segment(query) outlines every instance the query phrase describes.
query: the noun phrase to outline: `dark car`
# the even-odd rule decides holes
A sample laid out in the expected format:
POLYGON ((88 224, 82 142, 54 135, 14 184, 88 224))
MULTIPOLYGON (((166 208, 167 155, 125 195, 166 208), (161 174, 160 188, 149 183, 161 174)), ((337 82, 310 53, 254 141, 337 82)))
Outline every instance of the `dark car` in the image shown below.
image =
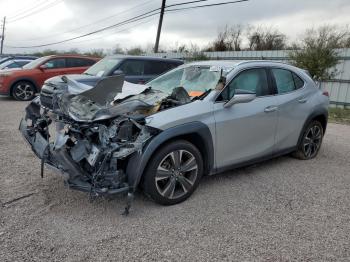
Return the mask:
MULTIPOLYGON (((157 76, 178 66, 184 63, 183 61, 174 59, 159 58, 139 56, 109 56, 104 58, 86 70, 83 74, 75 75, 70 75, 69 78, 89 86, 94 86, 97 82, 106 77, 123 74, 125 77, 125 81, 138 84, 144 84, 157 76)), ((52 104, 51 100, 53 93, 61 92, 67 88, 67 84, 63 81, 61 76, 48 79, 44 84, 41 91, 41 103, 45 106, 51 108, 52 104)))

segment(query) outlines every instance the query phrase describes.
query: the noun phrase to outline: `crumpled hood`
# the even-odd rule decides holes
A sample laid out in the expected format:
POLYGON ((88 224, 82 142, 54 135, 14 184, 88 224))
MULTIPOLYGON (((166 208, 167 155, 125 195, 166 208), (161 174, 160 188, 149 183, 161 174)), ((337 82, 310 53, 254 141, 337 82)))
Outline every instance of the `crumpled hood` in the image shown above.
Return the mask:
POLYGON ((123 74, 102 79, 94 87, 75 81, 69 76, 62 76, 62 81, 67 84, 67 91, 59 97, 56 97, 61 112, 80 122, 87 121, 94 121, 107 119, 117 115, 128 114, 140 110, 148 110, 154 107, 156 103, 169 95, 157 90, 151 90, 148 86, 144 85, 133 84, 125 81, 123 74))

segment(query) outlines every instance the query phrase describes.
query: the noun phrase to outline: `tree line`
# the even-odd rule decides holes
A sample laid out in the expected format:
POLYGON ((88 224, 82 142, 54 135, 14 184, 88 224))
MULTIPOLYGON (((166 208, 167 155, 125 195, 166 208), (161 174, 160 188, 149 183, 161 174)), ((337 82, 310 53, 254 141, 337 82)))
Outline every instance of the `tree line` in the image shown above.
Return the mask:
MULTIPOLYGON (((289 56, 293 64, 299 67, 307 69, 311 75, 319 79, 328 79, 334 77, 337 72, 333 68, 338 62, 338 53, 337 49, 344 48, 350 48, 350 30, 348 26, 339 26, 325 25, 315 28, 310 28, 300 35, 297 40, 291 42, 286 35, 274 27, 261 25, 257 26, 235 24, 237 25, 227 25, 218 31, 217 35, 213 41, 201 48, 195 44, 183 44, 165 48, 160 47, 161 52, 168 52, 187 53, 191 60, 204 60, 209 58, 205 56, 204 52, 209 51, 235 51, 250 50, 254 51, 271 50, 289 50, 289 56)), ((78 49, 71 49, 67 51, 60 51, 48 49, 41 52, 32 53, 32 55, 41 56, 56 54, 82 54, 97 57, 103 57, 108 54, 142 55, 153 52, 151 44, 144 48, 140 46, 123 49, 117 44, 114 49, 110 50, 100 49, 93 49, 87 52, 82 52, 78 49)))

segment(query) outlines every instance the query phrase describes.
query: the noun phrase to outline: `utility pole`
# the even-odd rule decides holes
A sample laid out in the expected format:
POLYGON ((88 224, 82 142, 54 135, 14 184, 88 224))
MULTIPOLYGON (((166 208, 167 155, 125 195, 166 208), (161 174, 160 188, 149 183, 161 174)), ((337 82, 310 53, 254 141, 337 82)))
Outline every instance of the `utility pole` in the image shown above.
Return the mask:
POLYGON ((4 54, 3 53, 3 47, 5 35, 5 29, 6 19, 6 15, 3 19, 2 29, 1 42, 0 55, 4 54))
POLYGON ((164 12, 165 8, 166 0, 162 0, 162 4, 161 8, 159 21, 157 33, 156 40, 154 48, 154 52, 157 53, 158 51, 160 37, 162 25, 164 12))

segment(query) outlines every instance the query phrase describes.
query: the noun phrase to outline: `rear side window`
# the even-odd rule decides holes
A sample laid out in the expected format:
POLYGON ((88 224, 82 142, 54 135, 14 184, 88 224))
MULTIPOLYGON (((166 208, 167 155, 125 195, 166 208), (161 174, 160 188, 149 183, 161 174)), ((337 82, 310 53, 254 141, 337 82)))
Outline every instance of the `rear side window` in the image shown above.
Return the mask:
POLYGON ((81 58, 68 58, 66 59, 67 67, 85 67, 93 65, 96 62, 93 60, 81 58))
POLYGON ((29 63, 31 61, 18 61, 16 62, 19 66, 23 66, 29 63))
POLYGON ((304 83, 302 79, 292 72, 288 70, 282 69, 277 69, 275 68, 271 70, 274 77, 278 94, 282 94, 290 92, 300 88, 303 87, 304 83))
POLYGON ((303 87, 304 85, 304 81, 298 76, 294 73, 292 73, 295 86, 296 89, 299 89, 303 87))
POLYGON ((52 59, 46 62, 45 65, 48 69, 63 68, 67 67, 66 66, 65 59, 63 58, 54 58, 56 59, 52 59))
POLYGON ((158 75, 170 70, 171 69, 175 67, 177 67, 169 63, 161 61, 145 61, 144 68, 144 74, 147 75, 158 75))
POLYGON ((249 69, 242 72, 232 80, 228 86, 225 89, 222 94, 223 97, 220 99, 226 100, 230 100, 233 96, 236 90, 252 92, 256 93, 256 96, 264 96, 269 94, 268 82, 267 77, 266 70, 262 68, 258 68, 254 69, 249 69))
POLYGON ((123 62, 119 69, 126 75, 133 76, 133 75, 137 76, 139 75, 143 75, 144 69, 144 62, 139 60, 127 60, 123 62))

